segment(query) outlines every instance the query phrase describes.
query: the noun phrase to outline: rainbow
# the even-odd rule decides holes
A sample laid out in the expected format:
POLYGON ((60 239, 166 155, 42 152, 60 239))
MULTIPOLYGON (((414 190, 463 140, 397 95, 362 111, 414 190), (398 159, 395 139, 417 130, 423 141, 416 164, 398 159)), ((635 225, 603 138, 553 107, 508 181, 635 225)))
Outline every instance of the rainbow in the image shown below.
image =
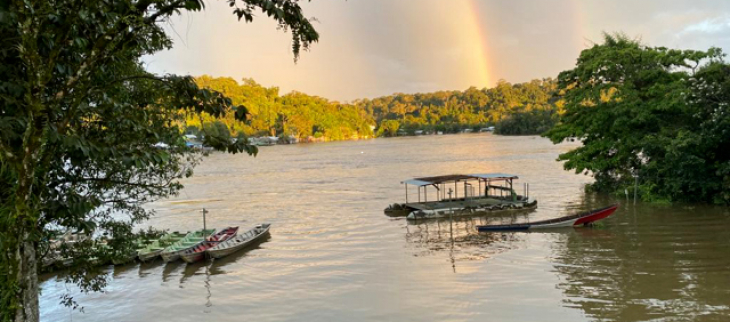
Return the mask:
POLYGON ((476 81, 480 84, 475 84, 477 88, 485 87, 489 87, 493 86, 495 81, 491 74, 492 70, 490 65, 491 61, 488 55, 489 51, 487 39, 486 30, 481 23, 480 10, 478 4, 478 0, 467 0, 467 6, 466 7, 469 12, 465 16, 464 23, 468 26, 465 29, 467 39, 473 42, 474 47, 469 49, 474 51, 477 61, 477 65, 475 69, 476 75, 476 81))
MULTIPOLYGON (((505 72, 502 67, 511 62, 500 61, 498 66, 497 60, 510 56, 502 52, 493 51, 500 49, 490 46, 495 39, 490 39, 490 32, 500 32, 490 28, 501 25, 499 21, 490 21, 486 19, 504 19, 504 12, 490 12, 490 2, 478 0, 465 0, 467 3, 453 3, 452 7, 460 7, 464 9, 459 11, 460 26, 461 42, 467 44, 464 48, 470 51, 470 69, 467 74, 471 83, 478 82, 477 87, 491 87, 495 85, 498 79, 498 75, 505 72)), ((562 19, 567 19, 570 26, 571 39, 569 44, 577 53, 591 44, 585 37, 587 23, 586 6, 591 6, 580 0, 568 0, 560 7, 562 19)), ((500 10, 499 6, 495 6, 495 10, 500 10)))

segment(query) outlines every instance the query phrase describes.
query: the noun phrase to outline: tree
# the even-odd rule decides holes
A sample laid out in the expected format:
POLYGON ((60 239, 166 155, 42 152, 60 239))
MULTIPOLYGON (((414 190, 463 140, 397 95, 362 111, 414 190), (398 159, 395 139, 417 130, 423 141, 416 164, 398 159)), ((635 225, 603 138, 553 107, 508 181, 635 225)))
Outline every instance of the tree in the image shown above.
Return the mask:
POLYGON ((680 50, 645 46, 622 35, 605 35, 604 44, 597 44, 581 53, 575 68, 561 73, 558 78, 558 90, 565 104, 563 113, 557 126, 546 134, 555 144, 568 139, 579 139, 583 146, 560 155, 559 160, 566 161, 565 168, 593 174, 596 180, 592 187, 597 190, 614 191, 632 187, 635 175, 641 179, 641 195, 646 199, 719 201, 729 199, 720 195, 722 187, 727 187, 727 181, 723 181, 728 162, 726 125, 727 85, 727 65, 721 61, 722 55, 719 49, 712 48, 707 51, 680 50))
POLYGON ((506 135, 539 135, 549 130, 554 126, 555 120, 555 114, 553 109, 533 109, 531 110, 527 110, 514 112, 499 122, 495 125, 495 134, 506 135))
MULTIPOLYGON (((0 243, 3 251, 0 255, 0 320, 38 321, 38 271, 41 242, 48 234, 51 226, 81 231, 105 230, 115 239, 109 243, 113 253, 129 243, 131 227, 152 214, 141 207, 143 203, 175 194, 182 188, 176 179, 189 174, 197 159, 184 145, 179 127, 185 115, 206 113, 215 117, 233 114, 237 120, 245 120, 248 113, 245 107, 233 105, 230 99, 215 91, 199 88, 190 77, 152 75, 143 69, 140 57, 172 46, 171 40, 160 26, 181 11, 199 11, 205 6, 201 0, 41 1, 10 0, 0 3, 0 74, 0 163, 0 243), (152 146, 163 141, 169 148, 161 149, 152 146)), ((296 60, 301 50, 318 40, 318 35, 295 0, 227 0, 239 20, 252 21, 254 10, 259 9, 292 34, 292 49, 296 60)), ((67 255, 76 257, 75 268, 69 278, 86 290, 97 290, 104 286, 104 278, 90 278, 88 262, 91 256, 105 256, 100 247, 87 246, 82 252, 68 251, 67 255)), ((215 148, 233 153, 244 152, 254 155, 257 151, 243 140, 210 140, 215 148)))
POLYGON ((396 136, 400 126, 399 122, 396 120, 387 120, 382 123, 381 124, 378 130, 378 135, 381 136, 383 135, 388 136, 396 136))

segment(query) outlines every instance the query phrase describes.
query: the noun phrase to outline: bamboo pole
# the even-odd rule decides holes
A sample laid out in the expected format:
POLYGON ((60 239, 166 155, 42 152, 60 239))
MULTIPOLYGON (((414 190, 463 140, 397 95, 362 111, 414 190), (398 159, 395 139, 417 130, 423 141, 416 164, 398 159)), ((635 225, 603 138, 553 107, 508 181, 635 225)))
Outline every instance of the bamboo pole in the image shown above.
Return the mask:
POLYGON ((206 215, 208 211, 204 208, 202 209, 203 217, 203 235, 205 238, 206 234, 206 228, 207 230, 206 223, 206 215))

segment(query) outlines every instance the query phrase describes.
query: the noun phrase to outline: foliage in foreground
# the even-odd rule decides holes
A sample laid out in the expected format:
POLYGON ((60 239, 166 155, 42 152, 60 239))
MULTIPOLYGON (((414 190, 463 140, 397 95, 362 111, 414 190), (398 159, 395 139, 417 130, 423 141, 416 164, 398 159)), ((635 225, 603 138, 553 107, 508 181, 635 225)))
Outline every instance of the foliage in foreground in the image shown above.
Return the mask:
POLYGON ((639 194, 646 200, 691 201, 730 203, 730 100, 730 66, 722 60, 723 55, 719 49, 713 47, 707 51, 681 50, 645 46, 622 35, 606 35, 604 42, 582 52, 574 69, 562 72, 558 78, 558 88, 565 103, 565 112, 556 126, 545 135, 556 143, 575 138, 583 142, 583 146, 560 155, 559 160, 564 160, 566 169, 592 173, 596 180, 591 188, 600 191, 633 191, 634 175, 639 177, 639 194))
MULTIPOLYGON (((127 0, 33 1, 10 0, 0 3, 0 119, 0 290, 0 321, 38 321, 38 273, 43 254, 42 246, 54 230, 105 234, 111 239, 104 253, 89 243, 78 243, 79 247, 63 250, 63 256, 75 259, 67 281, 75 282, 85 291, 101 290, 104 285, 104 275, 91 274, 93 258, 127 252, 131 249, 132 227, 153 214, 142 207, 144 203, 176 194, 181 188, 178 179, 189 174, 197 158, 185 145, 178 127, 184 115, 204 114, 220 117, 231 115, 240 121, 245 120, 249 112, 218 92, 199 88, 191 77, 153 75, 143 69, 140 58, 172 46, 172 42, 161 26, 181 11, 197 11, 203 8, 202 0, 176 0, 138 1, 127 0), (153 147, 158 141, 167 144, 167 150, 153 147)), ((252 20, 254 9, 259 9, 292 34, 292 48, 295 56, 319 37, 295 0, 227 0, 238 19, 252 20)), ((208 141, 218 150, 256 154, 256 149, 242 140, 234 141, 220 138, 208 141)), ((73 299, 65 298, 65 304, 73 304, 73 299)))

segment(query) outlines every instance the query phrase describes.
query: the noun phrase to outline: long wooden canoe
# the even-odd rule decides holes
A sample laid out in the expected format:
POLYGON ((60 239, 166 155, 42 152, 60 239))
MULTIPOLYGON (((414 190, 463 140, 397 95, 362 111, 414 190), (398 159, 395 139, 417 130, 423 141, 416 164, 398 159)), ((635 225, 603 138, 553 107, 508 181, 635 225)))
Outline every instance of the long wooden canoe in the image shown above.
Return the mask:
POLYGON ((140 261, 145 262, 149 260, 155 259, 165 248, 178 241, 184 238, 188 233, 181 233, 176 231, 176 232, 169 233, 164 235, 159 239, 154 241, 142 248, 137 251, 137 255, 140 261))
POLYGON ((478 231, 505 231, 526 230, 564 227, 585 226, 609 216, 617 209, 618 205, 612 205, 610 206, 578 214, 552 219, 528 223, 500 225, 483 225, 477 226, 478 231))
POLYGON ((246 247, 257 240, 269 233, 270 225, 269 223, 264 223, 258 225, 244 233, 237 236, 227 241, 221 243, 207 250, 206 253, 213 258, 220 258, 226 256, 246 247))
POLYGON ((194 246, 203 241, 204 241, 205 237, 211 235, 216 229, 209 229, 207 230, 201 230, 189 233, 182 239, 174 243, 163 250, 160 255, 165 262, 171 262, 176 260, 180 258, 180 253, 189 248, 194 246))
POLYGON ((180 258, 189 263, 193 263, 199 261, 203 259, 207 249, 209 249, 217 245, 230 239, 235 236, 239 228, 238 226, 226 228, 209 237, 204 241, 192 247, 185 250, 180 254, 180 258))

